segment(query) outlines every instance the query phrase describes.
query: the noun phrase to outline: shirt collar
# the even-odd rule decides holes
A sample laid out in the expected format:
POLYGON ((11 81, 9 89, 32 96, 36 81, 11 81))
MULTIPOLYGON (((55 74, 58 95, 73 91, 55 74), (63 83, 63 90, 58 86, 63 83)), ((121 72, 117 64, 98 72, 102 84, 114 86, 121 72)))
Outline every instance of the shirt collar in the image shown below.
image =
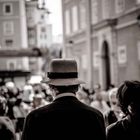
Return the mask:
POLYGON ((72 97, 76 97, 77 96, 73 93, 63 93, 56 95, 54 99, 56 100, 57 99, 63 97, 68 97, 68 96, 72 97))

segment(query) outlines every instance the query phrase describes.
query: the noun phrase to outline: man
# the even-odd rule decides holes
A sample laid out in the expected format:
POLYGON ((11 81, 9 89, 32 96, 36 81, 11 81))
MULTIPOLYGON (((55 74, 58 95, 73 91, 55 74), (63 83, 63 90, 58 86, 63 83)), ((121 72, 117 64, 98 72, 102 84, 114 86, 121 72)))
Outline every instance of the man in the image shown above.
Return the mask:
POLYGON ((75 60, 67 59, 53 59, 50 65, 50 70, 47 74, 48 79, 43 82, 45 82, 49 85, 53 93, 54 97, 54 101, 48 105, 45 106, 37 109, 29 113, 26 119, 22 136, 22 140, 37 140, 52 139, 50 140, 56 139, 60 140, 65 139, 78 139, 83 139, 87 140, 89 139, 100 140, 104 140, 106 139, 105 132, 105 126, 103 116, 100 112, 95 109, 88 106, 79 101, 76 97, 76 93, 80 84, 84 83, 84 82, 78 79, 77 64, 75 60))

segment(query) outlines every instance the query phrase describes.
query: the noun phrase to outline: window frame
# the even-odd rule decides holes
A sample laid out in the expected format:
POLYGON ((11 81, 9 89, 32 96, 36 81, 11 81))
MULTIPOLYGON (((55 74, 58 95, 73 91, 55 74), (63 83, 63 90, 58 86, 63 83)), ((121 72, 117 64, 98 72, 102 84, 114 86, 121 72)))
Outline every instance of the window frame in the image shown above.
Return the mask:
POLYGON ((3 34, 6 36, 10 36, 14 34, 14 22, 12 21, 4 21, 3 24, 3 34), (11 29, 10 30, 12 31, 8 32, 6 31, 7 29, 6 25, 7 26, 6 24, 10 24, 8 25, 11 29))
POLYGON ((92 10, 91 15, 91 24, 93 24, 93 25, 98 23, 99 18, 98 20, 99 16, 98 18, 98 0, 91 0, 91 12, 92 10))
POLYGON ((70 15, 70 9, 67 9, 65 12, 65 34, 68 35, 71 33, 71 23, 70 20, 71 22, 70 15))
POLYGON ((11 3, 4 3, 3 6, 3 14, 6 15, 12 15, 13 13, 13 4, 11 3), (10 6, 11 11, 7 13, 6 10, 6 6, 10 6))
POLYGON ((81 0, 80 0, 79 6, 79 10, 80 20, 79 18, 80 25, 80 29, 85 29, 86 27, 86 10, 85 1, 81 0))
POLYGON ((116 14, 120 14, 124 12, 125 10, 125 0, 115 0, 115 12, 116 14), (118 4, 119 1, 122 1, 123 5, 121 6, 122 8, 121 10, 120 7, 118 4))
POLYGON ((72 8, 72 31, 74 32, 78 31, 79 27, 78 13, 78 6, 76 5, 75 4, 72 8))
POLYGON ((16 61, 14 60, 7 60, 7 70, 12 70, 10 71, 15 70, 16 70, 16 61), (13 64, 13 69, 10 68, 10 64, 13 64))

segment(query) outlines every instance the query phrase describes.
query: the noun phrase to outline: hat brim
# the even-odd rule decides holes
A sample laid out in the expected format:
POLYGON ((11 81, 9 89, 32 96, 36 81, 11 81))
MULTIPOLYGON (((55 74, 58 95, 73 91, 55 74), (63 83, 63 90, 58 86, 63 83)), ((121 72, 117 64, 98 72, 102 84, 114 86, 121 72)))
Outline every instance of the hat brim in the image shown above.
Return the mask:
POLYGON ((76 78, 72 78, 68 79, 48 79, 41 82, 46 83, 50 85, 60 86, 64 86, 73 85, 85 84, 85 82, 76 78))

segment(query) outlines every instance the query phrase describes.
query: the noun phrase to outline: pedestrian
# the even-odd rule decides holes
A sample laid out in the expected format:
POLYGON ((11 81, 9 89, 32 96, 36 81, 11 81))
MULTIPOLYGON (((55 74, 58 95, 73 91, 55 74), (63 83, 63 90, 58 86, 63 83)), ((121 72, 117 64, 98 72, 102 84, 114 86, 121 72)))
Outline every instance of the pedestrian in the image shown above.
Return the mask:
POLYGON ((104 140, 106 139, 105 132, 105 126, 103 116, 98 110, 94 109, 83 103, 76 98, 76 93, 78 90, 79 85, 84 83, 84 82, 78 79, 78 75, 77 64, 75 60, 71 59, 53 59, 50 65, 50 69, 47 75, 48 78, 43 82, 45 82, 49 85, 53 93, 54 98, 52 102, 49 104, 43 107, 41 107, 30 112, 26 117, 23 131, 22 136, 22 140, 35 140, 52 139, 50 140, 56 139, 60 140, 73 139, 83 139, 87 140, 93 138, 91 139, 98 140, 104 140))
POLYGON ((140 82, 138 81, 124 81, 120 87, 119 88, 117 94, 117 96, 121 109, 125 115, 127 117, 125 117, 119 121, 116 122, 112 124, 107 127, 107 140, 139 140, 140 138, 140 82))
POLYGON ((118 100, 116 95, 117 95, 118 88, 117 87, 113 87, 115 88, 110 89, 108 93, 110 94, 108 94, 109 98, 110 110, 106 111, 104 114, 106 127, 111 124, 123 118, 123 114, 118 103, 118 100))
POLYGON ((105 112, 109 110, 110 110, 110 108, 107 103, 104 99, 105 98, 103 98, 105 93, 104 92, 101 88, 101 85, 100 84, 96 84, 95 87, 94 91, 95 89, 95 95, 94 93, 93 98, 94 98, 90 105, 92 107, 96 108, 97 109, 104 115, 105 112))
POLYGON ((6 117, 7 109, 8 109, 7 102, 6 98, 1 95, 0 96, 0 140, 16 140, 15 129, 14 125, 11 119, 7 116, 6 117))
POLYGON ((15 128, 16 132, 15 130, 16 134, 16 140, 20 140, 21 139, 21 135, 23 127, 23 125, 25 117, 27 114, 26 110, 24 108, 24 103, 22 99, 22 94, 21 92, 19 96, 18 94, 16 101, 15 100, 15 105, 13 107, 13 111, 15 119, 15 128))

